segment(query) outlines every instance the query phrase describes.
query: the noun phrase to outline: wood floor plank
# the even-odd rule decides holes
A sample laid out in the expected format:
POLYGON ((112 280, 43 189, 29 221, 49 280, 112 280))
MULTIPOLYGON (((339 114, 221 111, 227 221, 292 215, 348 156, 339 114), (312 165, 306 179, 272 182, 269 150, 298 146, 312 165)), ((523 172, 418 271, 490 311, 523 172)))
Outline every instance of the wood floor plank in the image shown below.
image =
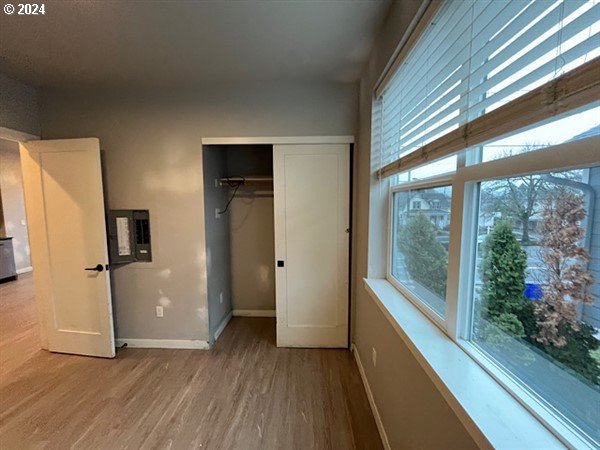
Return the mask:
POLYGON ((121 349, 113 360, 47 353, 40 350, 31 277, 27 276, 0 286, 0 449, 5 450, 31 448, 136 449, 378 449, 382 446, 358 371, 350 352, 345 350, 279 349, 275 347, 275 323, 273 318, 233 318, 212 350, 121 349))

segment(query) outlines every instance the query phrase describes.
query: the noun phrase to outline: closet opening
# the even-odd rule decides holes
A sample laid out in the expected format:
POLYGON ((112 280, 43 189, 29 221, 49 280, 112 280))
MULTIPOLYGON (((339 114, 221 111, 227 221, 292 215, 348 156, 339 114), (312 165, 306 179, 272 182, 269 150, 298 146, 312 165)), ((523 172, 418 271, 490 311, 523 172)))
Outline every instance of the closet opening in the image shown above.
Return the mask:
POLYGON ((263 336, 275 346, 275 255, 273 177, 273 145, 203 145, 204 200, 208 311, 210 342, 216 341, 232 316, 239 316, 263 318, 256 325, 263 336))
POLYGON ((217 339, 233 316, 257 317, 261 320, 239 319, 226 335, 227 339, 257 337, 259 341, 272 343, 279 347, 328 348, 349 348, 350 186, 352 137, 346 136, 243 138, 203 138, 203 156, 205 232, 209 334, 211 344, 217 339))

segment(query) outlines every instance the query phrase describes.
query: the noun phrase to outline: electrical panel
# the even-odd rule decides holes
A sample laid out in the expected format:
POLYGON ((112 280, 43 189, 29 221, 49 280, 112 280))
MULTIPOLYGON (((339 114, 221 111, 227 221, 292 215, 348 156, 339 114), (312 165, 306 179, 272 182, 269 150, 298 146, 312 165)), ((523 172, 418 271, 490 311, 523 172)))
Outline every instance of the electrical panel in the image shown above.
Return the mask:
POLYGON ((108 217, 109 255, 111 264, 122 264, 134 262, 152 262, 151 240, 149 210, 109 210, 108 217))

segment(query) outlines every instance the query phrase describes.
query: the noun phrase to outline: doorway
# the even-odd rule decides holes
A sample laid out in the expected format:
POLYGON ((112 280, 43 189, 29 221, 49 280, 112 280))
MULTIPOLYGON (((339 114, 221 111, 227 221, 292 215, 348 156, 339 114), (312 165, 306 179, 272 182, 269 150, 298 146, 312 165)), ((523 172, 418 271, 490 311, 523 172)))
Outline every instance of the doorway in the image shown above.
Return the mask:
POLYGON ((215 341, 233 316, 275 317, 271 325, 276 328, 276 345, 283 347, 314 347, 347 348, 349 340, 350 178, 351 138, 299 137, 295 138, 216 138, 203 141, 204 210, 207 271, 207 297, 211 343, 215 341))
POLYGON ((18 139, 29 140, 37 137, 15 132, 0 128, 0 319, 2 323, 0 327, 0 377, 21 366, 41 349, 40 329, 34 289, 32 267, 23 188, 23 180, 20 159, 18 139))
POLYGON ((209 315, 210 341, 216 340, 232 316, 261 317, 275 317, 275 273, 273 187, 273 145, 206 145, 203 149, 204 202, 205 216, 205 237, 207 260, 207 292, 209 315))
POLYGON ((23 181, 20 161, 19 146, 17 142, 0 138, 0 244, 1 248, 0 257, 0 281, 14 280, 21 274, 27 273, 32 271, 29 242, 26 219, 23 186, 23 181))
MULTIPOLYGON (((22 194, 27 220, 21 219, 21 225, 26 226, 28 241, 31 248, 30 265, 35 269, 31 287, 37 318, 37 328, 40 339, 39 347, 55 352, 106 357, 114 357, 115 353, 106 234, 99 140, 94 138, 41 141, 38 137, 0 127, 0 137, 18 148, 22 181, 22 194)), ((7 222, 3 230, 12 229, 7 222)))

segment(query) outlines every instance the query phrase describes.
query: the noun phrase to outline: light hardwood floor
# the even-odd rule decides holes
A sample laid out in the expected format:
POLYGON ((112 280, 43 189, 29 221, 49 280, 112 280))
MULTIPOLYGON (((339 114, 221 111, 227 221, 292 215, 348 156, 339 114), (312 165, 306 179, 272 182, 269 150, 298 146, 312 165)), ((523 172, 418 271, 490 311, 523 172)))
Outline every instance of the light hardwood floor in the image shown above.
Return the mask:
POLYGON ((21 365, 30 358, 39 352, 40 346, 37 323, 37 314, 34 299, 34 292, 32 274, 28 273, 19 276, 19 280, 0 284, 0 380, 3 380, 5 374, 10 372, 21 365))
POLYGON ((274 320, 267 318, 234 318, 212 350, 122 349, 114 360, 53 354, 38 349, 31 276, 24 276, 19 281, 0 285, 0 448, 4 450, 26 448, 70 448, 245 449, 378 449, 382 446, 356 365, 349 350, 279 349, 275 347, 274 320))

